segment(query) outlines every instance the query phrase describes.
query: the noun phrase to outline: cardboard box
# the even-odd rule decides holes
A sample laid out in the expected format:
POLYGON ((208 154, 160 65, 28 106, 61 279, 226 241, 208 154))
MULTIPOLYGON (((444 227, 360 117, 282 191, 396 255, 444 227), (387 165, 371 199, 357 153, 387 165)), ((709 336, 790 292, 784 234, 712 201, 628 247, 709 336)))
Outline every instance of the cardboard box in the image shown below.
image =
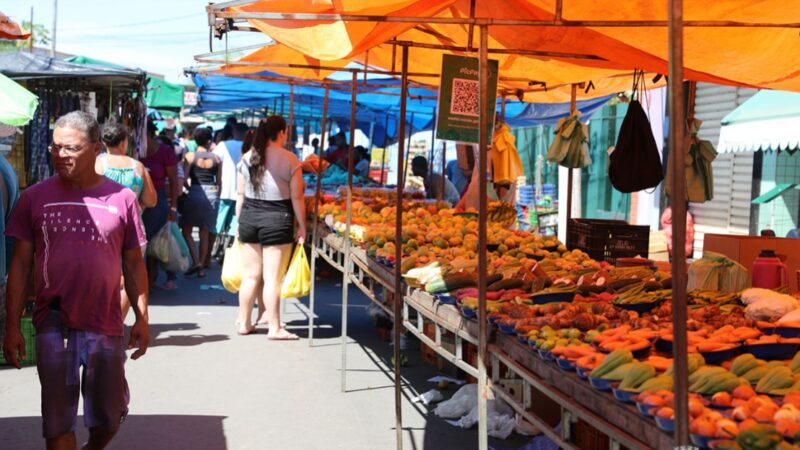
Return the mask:
POLYGON ((771 237, 706 234, 704 240, 704 251, 710 251, 722 254, 740 263, 751 273, 753 263, 762 250, 775 250, 778 255, 786 258, 784 262, 788 268, 787 276, 791 292, 798 292, 798 282, 796 274, 800 267, 800 239, 776 238, 771 237))

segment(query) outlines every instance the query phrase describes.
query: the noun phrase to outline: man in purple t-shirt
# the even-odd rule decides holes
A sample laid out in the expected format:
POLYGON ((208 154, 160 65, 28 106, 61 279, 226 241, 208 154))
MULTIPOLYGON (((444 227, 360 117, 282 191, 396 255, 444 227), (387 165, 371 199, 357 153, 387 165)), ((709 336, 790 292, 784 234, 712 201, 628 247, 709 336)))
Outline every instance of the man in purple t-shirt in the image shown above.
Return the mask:
POLYGON ((110 442, 127 414, 128 391, 124 373, 125 349, 120 300, 120 279, 124 274, 125 290, 132 302, 136 319, 127 348, 139 347, 131 356, 135 361, 146 352, 148 343, 147 280, 141 247, 146 242, 140 227, 136 194, 95 172, 95 159, 100 150, 99 126, 93 116, 82 112, 73 112, 59 118, 56 124, 50 149, 57 175, 29 188, 23 193, 6 229, 6 234, 16 239, 7 285, 7 304, 8 318, 3 349, 7 361, 19 368, 19 357, 25 358, 25 347, 20 325, 26 283, 33 269, 36 288, 34 319, 36 330, 37 367, 41 385, 43 429, 48 449, 76 449, 75 427, 80 393, 84 396, 84 421, 91 434, 86 449, 102 449, 110 442))

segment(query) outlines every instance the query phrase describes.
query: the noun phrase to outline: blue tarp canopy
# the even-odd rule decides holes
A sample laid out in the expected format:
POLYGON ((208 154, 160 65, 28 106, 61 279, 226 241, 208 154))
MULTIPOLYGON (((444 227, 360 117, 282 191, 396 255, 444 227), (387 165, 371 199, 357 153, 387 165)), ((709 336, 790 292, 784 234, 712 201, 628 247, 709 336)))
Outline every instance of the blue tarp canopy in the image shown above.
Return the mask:
MULTIPOLYGON (((261 110, 265 108, 288 111, 293 79, 269 72, 261 72, 247 77, 210 74, 193 74, 193 80, 198 88, 198 105, 193 109, 194 113, 221 113, 248 110, 261 110), (258 77, 267 78, 280 81, 266 81, 258 77)), ((389 77, 369 77, 365 80, 360 78, 357 90, 357 128, 367 136, 372 128, 374 143, 384 143, 396 141, 401 89, 399 80, 389 77)), ((507 99, 505 110, 507 123, 513 127, 521 127, 545 124, 553 124, 569 114, 569 103, 549 104, 530 104, 507 99)), ((427 131, 433 128, 438 92, 436 88, 412 86, 408 90, 409 97, 406 108, 407 132, 427 131)), ((294 115, 296 123, 311 119, 312 127, 316 126, 322 113, 325 88, 297 80, 298 84, 294 85, 294 115)), ((351 104, 351 84, 334 75, 328 80, 338 80, 331 84, 329 95, 328 115, 343 131, 349 131, 351 104)), ((586 121, 607 102, 610 97, 601 97, 578 102, 578 107, 586 121)), ((496 110, 500 111, 500 99, 496 110)))

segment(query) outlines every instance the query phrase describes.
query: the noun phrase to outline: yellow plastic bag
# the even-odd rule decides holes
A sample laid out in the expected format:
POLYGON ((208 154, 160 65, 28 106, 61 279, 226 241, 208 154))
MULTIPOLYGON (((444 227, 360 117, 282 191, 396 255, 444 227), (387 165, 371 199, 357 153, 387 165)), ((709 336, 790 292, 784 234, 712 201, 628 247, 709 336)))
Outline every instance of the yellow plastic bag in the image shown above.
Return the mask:
POLYGON ((225 252, 224 262, 222 267, 221 280, 223 287, 228 291, 232 293, 238 293, 242 279, 242 259, 241 244, 237 238, 232 245, 225 252))
POLYGON ((297 244, 282 284, 280 296, 282 299, 291 298, 297 298, 306 296, 310 294, 311 276, 310 269, 303 244, 297 244))

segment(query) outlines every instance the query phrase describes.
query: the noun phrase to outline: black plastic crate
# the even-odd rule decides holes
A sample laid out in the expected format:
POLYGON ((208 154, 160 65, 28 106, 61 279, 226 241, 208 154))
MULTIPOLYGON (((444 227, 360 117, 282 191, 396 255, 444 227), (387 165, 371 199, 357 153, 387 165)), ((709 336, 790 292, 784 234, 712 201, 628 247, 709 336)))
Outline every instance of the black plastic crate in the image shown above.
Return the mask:
POLYGON ((568 249, 578 249, 585 252, 594 259, 600 261, 606 261, 612 264, 616 263, 617 258, 633 257, 638 256, 648 258, 650 228, 647 226, 631 225, 623 221, 615 220, 587 219, 572 219, 568 228, 567 245, 568 249))

